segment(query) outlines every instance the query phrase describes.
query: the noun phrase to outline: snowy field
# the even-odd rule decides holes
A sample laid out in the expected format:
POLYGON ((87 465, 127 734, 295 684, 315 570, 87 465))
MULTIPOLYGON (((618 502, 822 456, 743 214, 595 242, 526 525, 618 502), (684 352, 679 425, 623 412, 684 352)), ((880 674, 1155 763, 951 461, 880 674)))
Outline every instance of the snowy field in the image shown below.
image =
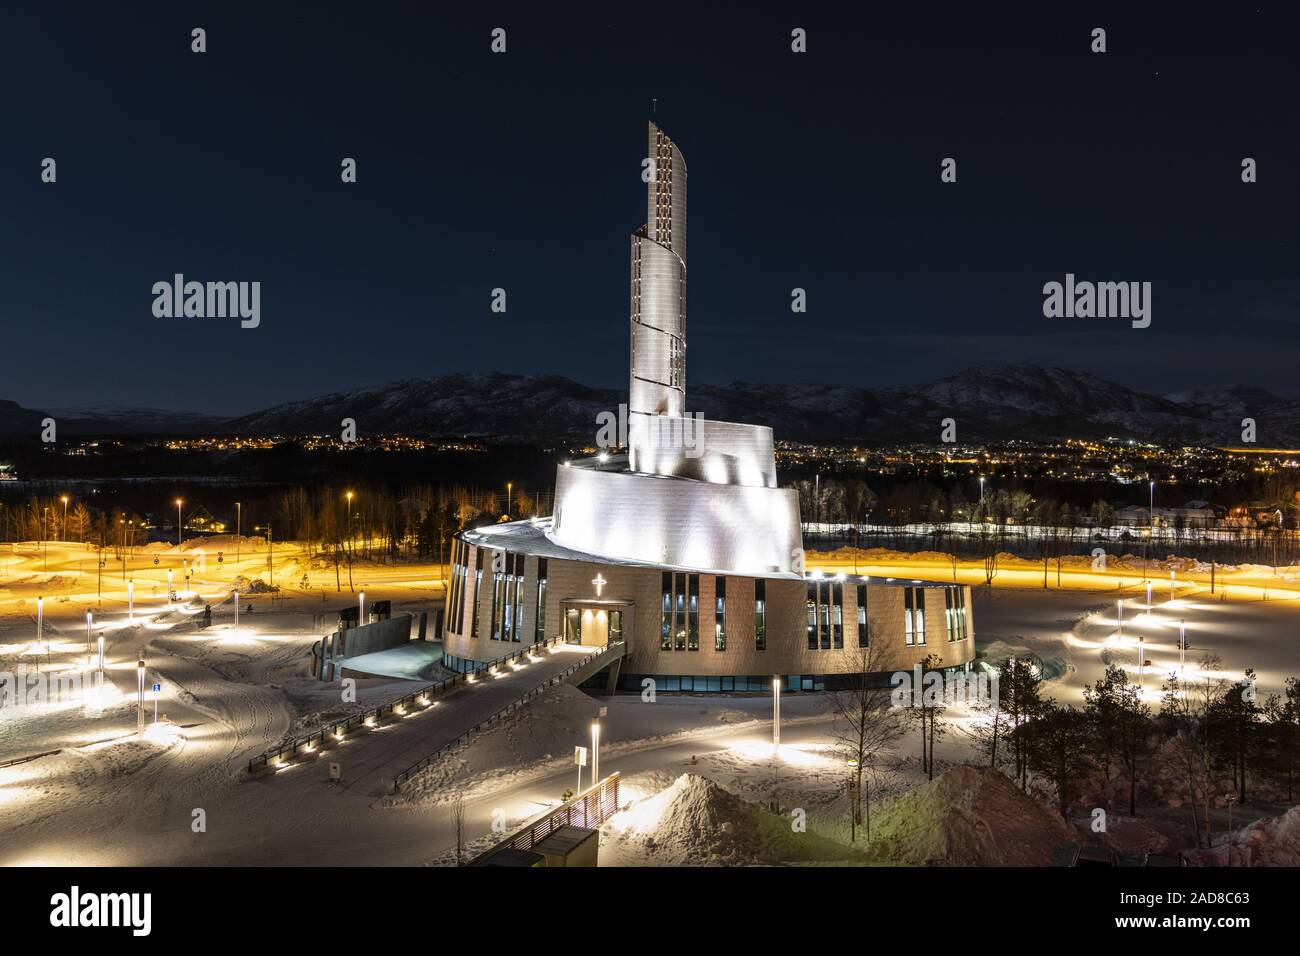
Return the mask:
MULTIPOLYGON (((826 695, 786 695, 780 756, 771 747, 770 697, 661 695, 652 703, 630 694, 599 702, 569 686, 558 687, 418 777, 398 796, 331 786, 324 760, 295 768, 293 787, 244 774, 247 761, 284 738, 414 689, 408 681, 362 680, 355 704, 308 676, 308 650, 355 594, 335 591, 334 570, 308 566, 292 545, 276 546, 276 582, 290 585, 275 602, 265 593, 243 598, 238 632, 229 595, 234 577, 265 577, 265 542, 244 539, 239 567, 207 561, 177 605, 167 603, 166 572, 194 554, 154 545, 128 565, 124 576, 134 582, 131 614, 121 568, 97 581, 95 557, 76 544, 0 552, 0 671, 93 675, 98 640, 104 638, 107 683, 93 698, 0 708, 0 762, 35 758, 0 768, 0 864, 111 865, 332 865, 447 864, 455 860, 454 799, 463 798, 468 853, 497 840, 492 824, 511 828, 559 801, 579 783, 572 748, 589 742, 590 718, 605 704, 600 770, 621 772, 626 809, 605 826, 601 863, 873 863, 848 836, 847 767, 833 746, 826 695), (136 660, 146 661, 148 683, 161 682, 157 725, 149 692, 146 734, 136 735, 136 660), (807 815, 807 832, 792 833, 784 821, 795 808, 807 815), (213 627, 197 628, 203 603, 213 604, 213 627), (88 670, 85 611, 95 611, 88 670), (43 597, 43 637, 38 642, 36 597, 43 597), (760 810, 776 803, 784 817, 760 810)), ((1190 582, 1170 601, 1157 590, 1151 608, 1131 582, 1125 591, 1124 638, 1120 641, 1114 594, 1099 590, 1044 591, 1011 578, 974 606, 979 649, 992 657, 1032 651, 1050 665, 1052 695, 1077 703, 1083 686, 1101 675, 1104 654, 1136 667, 1138 637, 1150 663, 1146 686, 1154 701, 1160 673, 1178 665, 1178 623, 1185 622, 1191 663, 1207 652, 1221 656, 1227 677, 1256 667, 1262 695, 1278 690, 1284 677, 1300 673, 1296 602, 1241 589, 1227 601, 1190 582)), ((358 567, 369 601, 391 599, 396 612, 429 610, 441 596, 440 568, 401 565, 358 567)), ((918 742, 910 733, 895 744, 891 772, 875 794, 880 808, 923 784, 918 742)), ((954 728, 938 747, 940 769, 971 758, 961 713, 952 713, 954 728)), ((352 759, 346 746, 339 751, 346 777, 352 759)))

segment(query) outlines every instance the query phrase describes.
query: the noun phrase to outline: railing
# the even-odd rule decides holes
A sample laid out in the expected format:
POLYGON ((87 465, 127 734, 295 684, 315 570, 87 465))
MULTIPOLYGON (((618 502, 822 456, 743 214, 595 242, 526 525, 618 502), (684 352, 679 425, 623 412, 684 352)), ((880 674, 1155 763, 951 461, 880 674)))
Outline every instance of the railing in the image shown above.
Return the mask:
POLYGON ((473 858, 467 865, 474 866, 502 849, 529 850, 555 831, 567 826, 596 829, 619 810, 620 773, 614 772, 567 802, 532 821, 494 846, 473 858))
POLYGON ((538 648, 550 647, 563 641, 558 637, 536 644, 530 644, 511 654, 479 665, 472 670, 436 681, 400 698, 395 699, 322 726, 309 734, 295 738, 249 760, 248 771, 254 773, 277 765, 303 751, 311 752, 343 737, 357 726, 383 720, 385 716, 403 711, 410 706, 427 706, 430 697, 443 694, 473 677, 531 653, 538 648))
POLYGON ((408 767, 395 776, 393 782, 393 793, 399 793, 403 785, 415 775, 449 753, 467 744, 472 735, 519 709, 554 685, 564 682, 573 674, 594 660, 613 651, 617 651, 620 657, 625 646, 623 642, 616 642, 587 655, 560 674, 553 677, 473 726, 453 740, 445 744, 437 750, 408 767))

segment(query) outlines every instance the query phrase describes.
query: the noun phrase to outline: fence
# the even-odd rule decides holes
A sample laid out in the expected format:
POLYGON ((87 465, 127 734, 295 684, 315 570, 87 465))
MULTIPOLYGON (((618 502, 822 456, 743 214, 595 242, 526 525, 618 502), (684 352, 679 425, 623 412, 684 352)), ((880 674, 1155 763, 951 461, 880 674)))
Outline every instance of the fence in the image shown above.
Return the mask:
POLYGON ((528 704, 534 698, 542 694, 549 688, 565 681, 573 674, 597 658, 614 651, 621 655, 625 644, 618 642, 587 655, 564 671, 478 723, 431 754, 405 769, 394 777, 393 793, 400 792, 402 785, 409 781, 415 774, 436 762, 440 758, 468 743, 472 735, 528 704))
POLYGON ((572 799, 529 823, 496 845, 472 859, 468 865, 473 866, 492 854, 504 849, 529 850, 557 830, 569 826, 591 829, 597 828, 619 810, 620 773, 614 772, 572 799))
POLYGON ((490 662, 480 664, 472 670, 429 684, 407 695, 322 726, 309 734, 295 738, 249 760, 248 771, 252 773, 277 765, 303 751, 310 752, 344 736, 358 726, 381 720, 395 713, 400 716, 409 706, 427 706, 432 696, 441 695, 481 673, 528 654, 540 647, 549 647, 563 641, 559 637, 537 644, 533 644, 490 662))

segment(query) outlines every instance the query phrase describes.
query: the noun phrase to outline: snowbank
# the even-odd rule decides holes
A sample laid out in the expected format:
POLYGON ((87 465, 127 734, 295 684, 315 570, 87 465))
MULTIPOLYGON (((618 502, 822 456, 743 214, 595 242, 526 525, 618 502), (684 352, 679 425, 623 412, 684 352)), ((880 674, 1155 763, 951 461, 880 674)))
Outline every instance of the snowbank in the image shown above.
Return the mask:
POLYGON ((989 768, 962 766, 946 770, 941 776, 896 799, 873 819, 871 826, 871 853, 894 862, 938 866, 1049 866, 1053 849, 1078 840, 1072 828, 1051 810, 1021 792, 1007 776, 989 768))

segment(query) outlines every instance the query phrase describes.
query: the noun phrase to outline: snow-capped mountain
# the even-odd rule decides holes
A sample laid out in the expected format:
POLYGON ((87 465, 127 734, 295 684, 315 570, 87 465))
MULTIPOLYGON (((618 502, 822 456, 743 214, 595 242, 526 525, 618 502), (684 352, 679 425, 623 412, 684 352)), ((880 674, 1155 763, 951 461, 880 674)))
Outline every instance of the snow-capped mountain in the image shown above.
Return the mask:
MULTIPOLYGON (((1011 438, 1118 437, 1166 443, 1238 443, 1241 417, 1252 411, 1259 420, 1260 442, 1273 445, 1300 442, 1300 405, 1255 389, 1215 390, 1164 397, 1146 394, 1086 373, 1065 369, 1018 365, 972 369, 923 385, 869 388, 840 385, 782 385, 736 382, 726 386, 698 385, 688 388, 688 410, 712 419, 768 424, 780 439, 809 441, 936 442, 945 418, 955 419, 959 441, 1011 438)), ((228 422, 230 429, 247 434, 334 433, 343 418, 354 418, 359 431, 514 438, 591 438, 600 412, 616 410, 627 397, 621 390, 592 388, 558 376, 530 376, 485 372, 403 382, 279 406, 228 422)))
MULTIPOLYGON (((1243 418, 1255 418, 1259 445, 1300 447, 1300 402, 1246 386, 1205 388, 1157 397, 1074 369, 1014 365, 971 369, 925 384, 876 388, 821 384, 781 385, 744 382, 689 387, 687 409, 711 419, 771 425, 779 440, 839 442, 938 442, 944 418, 954 418, 959 443, 1010 438, 1115 437, 1170 444, 1239 444, 1243 418)), ((592 440, 599 412, 616 412, 627 395, 622 389, 590 387, 557 375, 521 375, 487 371, 402 381, 288 403, 229 420, 185 412, 113 407, 80 408, 43 412, 0 401, 0 436, 34 435, 43 416, 54 415, 63 434, 223 433, 299 435, 340 433, 343 419, 354 419, 359 434, 402 434, 529 440, 592 440)))

